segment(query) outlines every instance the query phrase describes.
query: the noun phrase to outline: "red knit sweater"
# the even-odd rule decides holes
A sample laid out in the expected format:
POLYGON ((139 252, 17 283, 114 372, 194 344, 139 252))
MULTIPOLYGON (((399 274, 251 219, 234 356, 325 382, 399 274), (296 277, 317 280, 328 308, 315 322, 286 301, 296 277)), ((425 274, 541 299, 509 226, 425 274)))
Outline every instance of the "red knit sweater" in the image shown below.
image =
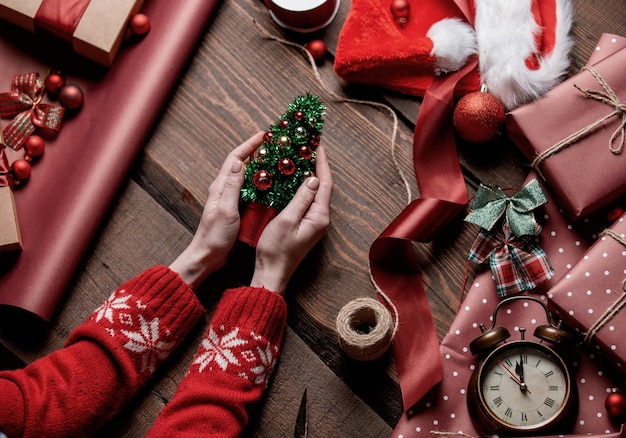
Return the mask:
MULTIPOLYGON (((191 289, 178 275, 164 266, 155 266, 119 287, 91 316, 88 320, 73 331, 64 347, 32 363, 20 370, 0 372, 0 430, 9 437, 37 437, 88 436, 119 412, 169 354, 176 349, 189 331, 204 314, 204 310, 191 289)), ((172 400, 167 404, 150 432, 150 437, 238 436, 248 423, 248 412, 261 397, 278 357, 286 320, 286 304, 280 295, 262 288, 244 287, 225 291, 189 369, 172 400)))

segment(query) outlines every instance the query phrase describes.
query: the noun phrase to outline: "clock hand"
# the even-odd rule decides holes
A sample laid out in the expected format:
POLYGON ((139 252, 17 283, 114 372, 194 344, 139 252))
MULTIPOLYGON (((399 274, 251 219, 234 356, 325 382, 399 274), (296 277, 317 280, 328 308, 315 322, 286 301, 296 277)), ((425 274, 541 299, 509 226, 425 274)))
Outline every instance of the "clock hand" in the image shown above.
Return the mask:
POLYGON ((515 374, 499 359, 498 358, 498 363, 508 372, 515 382, 519 384, 520 388, 520 390, 525 391, 529 394, 531 394, 531 393, 526 384, 521 381, 516 374, 515 374))
POLYGON ((524 380, 524 376, 523 361, 522 355, 520 353, 520 362, 516 361, 515 366, 515 373, 519 376, 519 380, 520 390, 524 391, 528 388, 524 380))

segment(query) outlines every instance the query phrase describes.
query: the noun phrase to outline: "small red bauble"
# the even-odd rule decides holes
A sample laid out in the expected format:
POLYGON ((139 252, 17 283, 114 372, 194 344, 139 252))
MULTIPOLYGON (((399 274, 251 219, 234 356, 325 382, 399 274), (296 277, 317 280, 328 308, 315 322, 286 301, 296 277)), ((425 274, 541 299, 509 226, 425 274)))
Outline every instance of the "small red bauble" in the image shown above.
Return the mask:
POLYGON ((304 113, 301 111, 296 111, 293 116, 296 121, 300 121, 303 120, 304 116, 304 113))
POLYGON ((38 157, 42 155, 44 151, 45 146, 45 142, 40 136, 36 135, 31 135, 25 140, 24 146, 25 154, 31 157, 38 157))
POLYGON ((392 0, 390 7, 390 11, 394 20, 401 28, 406 26, 410 15, 410 11, 411 7, 408 0, 392 0))
POLYGON ((626 397, 620 391, 615 391, 609 394, 605 400, 605 408, 608 414, 613 417, 618 417, 626 413, 626 397))
POLYGON ((296 168, 296 167, 293 161, 289 158, 285 157, 278 162, 278 168, 281 173, 285 175, 291 175, 295 172, 296 168))
POLYGON ((287 120, 280 120, 279 125, 280 128, 282 129, 286 129, 289 125, 289 121, 287 120))
POLYGON ((305 47, 310 54, 317 63, 323 62, 326 56, 327 52, 327 47, 326 43, 322 40, 316 39, 318 40, 313 40, 305 44, 305 47))
POLYGON ((270 131, 266 131, 263 137, 263 141, 267 143, 271 143, 273 138, 273 133, 270 131))
POLYGON ((150 31, 151 25, 149 17, 147 15, 139 13, 134 15, 131 19, 129 25, 132 33, 136 35, 145 35, 150 31))
POLYGON ((62 87, 59 91, 58 97, 61 104, 66 108, 72 110, 80 108, 84 102, 84 96, 82 90, 76 85, 70 84, 62 87))
POLYGON ((44 82, 46 88, 48 92, 53 93, 57 93, 65 84, 65 78, 59 73, 50 73, 46 78, 44 82))
POLYGON ((479 143, 491 140, 499 133, 506 119, 506 112, 501 102, 494 96, 487 92, 481 92, 477 91, 466 95, 459 100, 454 110, 453 117, 454 128, 461 138, 472 143, 479 143))
POLYGON ((318 147, 320 142, 320 136, 316 134, 313 134, 310 138, 309 140, 309 144, 314 148, 318 147))
POLYGON ((265 190, 269 189, 272 185, 272 175, 268 172, 264 170, 258 170, 253 177, 253 183, 257 188, 261 190, 265 190))
POLYGON ((299 150, 299 154, 302 158, 307 160, 311 158, 312 156, 312 148, 306 145, 302 145, 299 150))
POLYGON ((14 178, 18 181, 23 181, 29 178, 31 173, 31 166, 29 162, 23 159, 15 160, 11 166, 14 178))

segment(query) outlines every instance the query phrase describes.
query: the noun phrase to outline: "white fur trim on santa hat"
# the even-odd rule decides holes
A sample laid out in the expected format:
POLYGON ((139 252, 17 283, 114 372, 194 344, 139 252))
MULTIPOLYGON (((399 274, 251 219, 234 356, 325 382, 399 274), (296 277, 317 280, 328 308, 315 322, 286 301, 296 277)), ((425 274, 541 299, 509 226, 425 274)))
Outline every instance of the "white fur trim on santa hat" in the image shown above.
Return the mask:
POLYGON ((553 51, 538 59, 539 68, 535 70, 527 68, 526 59, 536 53, 534 34, 541 31, 535 20, 531 8, 532 0, 475 0, 476 15, 475 25, 479 54, 479 66, 482 82, 486 84, 490 92, 499 98, 508 110, 538 98, 562 80, 570 65, 569 54, 572 44, 569 34, 573 17, 572 7, 569 0, 556 0, 556 14, 555 45, 553 51))
POLYGON ((433 43, 433 48, 430 55, 435 57, 434 65, 435 73, 439 75, 458 70, 465 65, 469 57, 477 53, 477 44, 474 29, 468 24, 457 18, 446 18, 434 23, 427 32, 427 37, 431 39, 433 43))

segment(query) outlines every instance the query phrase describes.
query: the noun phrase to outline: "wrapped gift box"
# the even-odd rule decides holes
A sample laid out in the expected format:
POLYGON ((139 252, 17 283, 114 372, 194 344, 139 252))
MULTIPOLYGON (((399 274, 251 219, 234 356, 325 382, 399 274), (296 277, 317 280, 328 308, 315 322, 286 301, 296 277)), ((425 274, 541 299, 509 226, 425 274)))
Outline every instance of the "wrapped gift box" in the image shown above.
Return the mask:
POLYGON ((22 247, 22 243, 17 218, 13 193, 11 187, 7 186, 0 186, 0 252, 6 252, 20 250, 22 247))
POLYGON ((71 43, 74 50, 81 55, 106 66, 111 65, 122 43, 130 17, 139 11, 145 0, 0 0, 0 18, 33 32, 44 32, 52 34, 71 43))
POLYGON ((603 233, 589 249, 582 259, 576 263, 569 273, 548 292, 550 306, 563 320, 567 325, 576 329, 585 337, 587 342, 599 349, 609 357, 616 367, 626 374, 626 309, 622 309, 626 301, 626 270, 626 245, 624 241, 626 234, 626 215, 622 215, 608 231, 603 233))
MULTIPOLYGON (((614 201, 626 193, 626 151, 618 152, 622 139, 620 128, 622 115, 607 116, 616 111, 616 105, 589 98, 580 90, 596 90, 604 93, 605 89, 591 71, 584 69, 577 74, 555 87, 542 98, 512 111, 507 118, 507 130, 510 137, 539 171, 559 204, 570 219, 575 220, 589 215, 614 201), (543 159, 539 158, 560 143, 564 143, 562 148, 543 159), (569 137, 579 137, 566 142, 562 141, 569 137), (598 120, 607 119, 591 128, 598 120), (589 132, 581 133, 584 128, 589 128, 589 132)), ((599 61, 592 66, 602 80, 612 89, 619 101, 626 102, 626 76, 622 73, 626 67, 626 48, 622 47, 608 56, 605 49, 599 61)), ((620 44, 614 44, 612 48, 617 49, 620 44)), ((607 50, 611 47, 604 45, 607 50)))

